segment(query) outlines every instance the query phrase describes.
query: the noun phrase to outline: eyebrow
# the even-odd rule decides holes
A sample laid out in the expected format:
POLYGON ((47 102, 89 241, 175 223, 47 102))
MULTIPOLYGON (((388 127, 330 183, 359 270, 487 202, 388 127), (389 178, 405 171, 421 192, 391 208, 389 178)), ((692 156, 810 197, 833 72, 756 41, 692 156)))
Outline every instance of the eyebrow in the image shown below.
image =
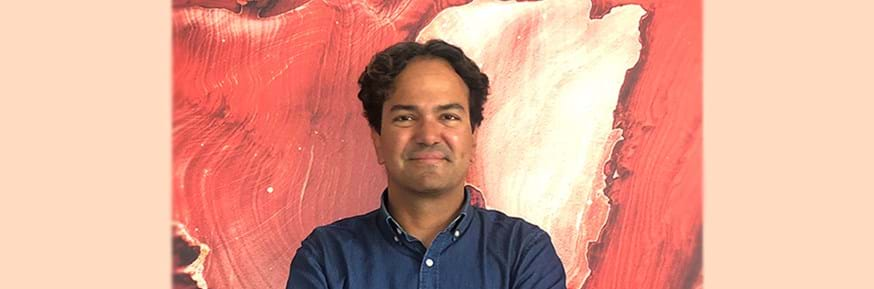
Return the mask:
POLYGON ((452 103, 450 104, 440 105, 434 110, 437 111, 443 111, 447 110, 456 109, 461 111, 465 111, 464 107, 460 104, 456 103, 452 103))
POLYGON ((418 108, 414 105, 405 105, 395 104, 397 105, 393 105, 390 109, 390 112, 398 111, 399 110, 403 110, 416 111, 417 109, 418 108))
MULTIPOLYGON (((460 104, 456 103, 446 104, 437 106, 433 111, 442 111, 455 109, 465 111, 464 107, 460 104)), ((414 111, 418 111, 418 106, 414 105, 408 105, 396 104, 391 107, 389 111, 392 112, 402 110, 414 111)))

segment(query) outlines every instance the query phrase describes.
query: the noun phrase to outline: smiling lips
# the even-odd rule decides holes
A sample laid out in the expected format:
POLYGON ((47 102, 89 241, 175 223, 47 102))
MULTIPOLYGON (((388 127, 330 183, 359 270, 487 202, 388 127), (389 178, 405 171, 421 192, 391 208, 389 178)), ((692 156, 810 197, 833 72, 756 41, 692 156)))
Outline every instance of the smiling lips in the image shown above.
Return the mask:
POLYGON ((438 152, 427 152, 423 153, 416 153, 412 155, 409 159, 413 161, 432 162, 438 162, 444 160, 446 160, 446 155, 442 153, 438 152))

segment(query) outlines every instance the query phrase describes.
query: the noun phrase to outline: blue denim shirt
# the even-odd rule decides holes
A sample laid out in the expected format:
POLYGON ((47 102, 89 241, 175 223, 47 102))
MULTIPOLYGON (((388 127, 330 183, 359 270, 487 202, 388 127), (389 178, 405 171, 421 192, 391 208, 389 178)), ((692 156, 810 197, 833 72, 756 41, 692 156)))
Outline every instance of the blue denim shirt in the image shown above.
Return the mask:
POLYGON ((465 202, 458 217, 432 241, 431 247, 426 249, 422 242, 405 232, 392 217, 387 208, 387 191, 382 193, 382 207, 366 214, 340 220, 329 225, 318 227, 304 240, 292 261, 286 289, 338 289, 345 288, 406 289, 520 288, 531 289, 566 288, 564 270, 547 233, 538 227, 519 218, 509 217, 501 212, 470 206, 470 188, 465 187, 465 202))

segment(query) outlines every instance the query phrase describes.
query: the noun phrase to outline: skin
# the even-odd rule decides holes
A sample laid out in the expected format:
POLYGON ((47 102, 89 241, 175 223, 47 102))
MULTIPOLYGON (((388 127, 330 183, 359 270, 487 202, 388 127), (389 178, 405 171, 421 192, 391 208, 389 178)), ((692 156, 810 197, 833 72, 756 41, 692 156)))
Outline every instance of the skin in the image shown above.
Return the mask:
POLYGON ((457 216, 464 200, 464 182, 476 148, 475 136, 471 127, 468 103, 469 89, 447 61, 439 58, 417 57, 410 61, 394 81, 394 89, 384 103, 380 134, 373 130, 371 135, 379 163, 385 166, 388 178, 389 209, 396 220, 406 231, 421 241, 428 249, 435 237, 457 216))

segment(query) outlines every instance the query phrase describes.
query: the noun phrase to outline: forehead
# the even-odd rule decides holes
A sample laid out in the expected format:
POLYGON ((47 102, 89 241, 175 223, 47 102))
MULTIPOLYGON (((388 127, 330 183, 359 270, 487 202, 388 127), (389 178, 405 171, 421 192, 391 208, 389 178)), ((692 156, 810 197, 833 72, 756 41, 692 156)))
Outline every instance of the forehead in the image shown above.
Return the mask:
POLYGON ((416 57, 411 60, 396 78, 392 92, 386 100, 386 104, 419 104, 424 105, 433 104, 437 105, 449 103, 458 103, 466 107, 468 98, 469 90, 463 80, 446 60, 437 57, 432 58, 416 57))

